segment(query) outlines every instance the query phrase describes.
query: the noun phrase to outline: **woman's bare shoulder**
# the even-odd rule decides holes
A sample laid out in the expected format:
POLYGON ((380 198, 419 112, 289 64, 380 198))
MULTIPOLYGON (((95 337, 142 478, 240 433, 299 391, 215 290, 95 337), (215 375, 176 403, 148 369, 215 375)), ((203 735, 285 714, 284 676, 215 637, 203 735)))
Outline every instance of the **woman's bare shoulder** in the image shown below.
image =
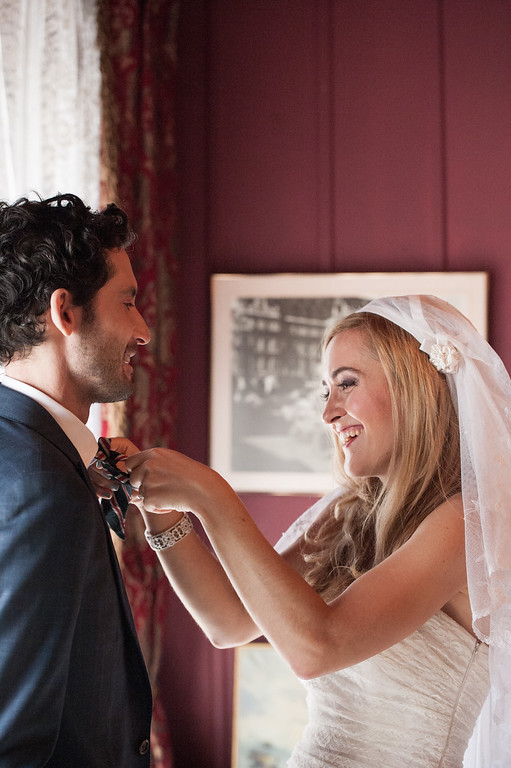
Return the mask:
POLYGON ((418 531, 422 529, 428 529, 434 526, 443 525, 441 526, 449 525, 454 526, 458 531, 464 529, 464 515, 462 495, 458 493, 447 499, 443 502, 430 513, 418 527, 418 531))

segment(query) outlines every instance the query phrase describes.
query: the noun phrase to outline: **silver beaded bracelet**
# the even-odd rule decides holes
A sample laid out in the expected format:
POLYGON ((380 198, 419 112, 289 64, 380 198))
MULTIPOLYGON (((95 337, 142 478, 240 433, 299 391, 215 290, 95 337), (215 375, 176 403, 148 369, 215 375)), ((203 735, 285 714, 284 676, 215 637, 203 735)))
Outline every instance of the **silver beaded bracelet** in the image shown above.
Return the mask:
POLYGON ((165 549, 173 546, 185 537, 193 528, 193 523, 188 515, 185 511, 183 515, 178 522, 162 533, 155 535, 150 534, 146 528, 145 532, 145 536, 148 543, 151 548, 156 551, 165 549))

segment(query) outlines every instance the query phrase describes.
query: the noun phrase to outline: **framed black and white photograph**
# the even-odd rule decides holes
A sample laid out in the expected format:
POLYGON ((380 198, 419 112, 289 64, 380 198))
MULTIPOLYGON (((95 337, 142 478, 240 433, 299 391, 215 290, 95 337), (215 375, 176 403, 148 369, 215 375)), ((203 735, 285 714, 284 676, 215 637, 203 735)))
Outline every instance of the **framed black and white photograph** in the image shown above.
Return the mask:
POLYGON ((235 649, 233 718, 232 768, 285 768, 294 746, 300 738, 307 721, 307 710, 305 689, 288 665, 267 642, 255 642, 235 649))
POLYGON ((324 494, 334 486, 331 468, 332 450, 328 432, 321 419, 320 380, 320 343, 324 330, 332 321, 360 308, 371 299, 390 295, 431 294, 450 302, 468 317, 483 336, 487 336, 488 275, 484 272, 426 272, 422 273, 363 273, 247 275, 221 274, 212 276, 212 366, 210 416, 210 464, 239 492, 324 494))

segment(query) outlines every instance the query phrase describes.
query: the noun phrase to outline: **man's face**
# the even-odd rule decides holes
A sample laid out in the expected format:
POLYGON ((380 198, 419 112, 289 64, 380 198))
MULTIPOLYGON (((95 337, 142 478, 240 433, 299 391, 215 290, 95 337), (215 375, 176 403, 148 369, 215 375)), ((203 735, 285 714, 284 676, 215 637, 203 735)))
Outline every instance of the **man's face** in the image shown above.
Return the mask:
POLYGON ((137 345, 149 343, 150 337, 149 329, 135 306, 137 284, 126 251, 114 249, 108 255, 112 276, 94 297, 91 314, 85 313, 78 335, 71 366, 74 383, 84 402, 114 402, 128 398, 133 393, 133 370, 130 361, 137 350, 137 345))

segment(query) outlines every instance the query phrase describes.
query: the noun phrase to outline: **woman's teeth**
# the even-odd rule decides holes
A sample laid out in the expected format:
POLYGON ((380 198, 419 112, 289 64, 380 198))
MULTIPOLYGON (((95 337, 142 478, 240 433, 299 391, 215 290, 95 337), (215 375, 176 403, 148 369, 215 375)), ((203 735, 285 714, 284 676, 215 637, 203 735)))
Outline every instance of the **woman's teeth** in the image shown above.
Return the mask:
POLYGON ((342 431, 339 434, 340 443, 344 445, 352 439, 360 435, 360 429, 356 428, 353 428, 342 431))

